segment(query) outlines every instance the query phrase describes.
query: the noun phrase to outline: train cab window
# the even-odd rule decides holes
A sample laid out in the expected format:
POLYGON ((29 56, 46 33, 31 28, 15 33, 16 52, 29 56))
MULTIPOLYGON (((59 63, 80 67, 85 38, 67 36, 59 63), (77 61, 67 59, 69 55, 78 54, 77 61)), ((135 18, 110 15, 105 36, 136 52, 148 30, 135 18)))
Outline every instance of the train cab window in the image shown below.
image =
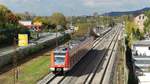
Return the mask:
POLYGON ((66 58, 62 57, 55 57, 55 64, 64 64, 64 59, 66 58))
POLYGON ((55 64, 64 64, 65 58, 65 53, 54 53, 55 57, 55 64))

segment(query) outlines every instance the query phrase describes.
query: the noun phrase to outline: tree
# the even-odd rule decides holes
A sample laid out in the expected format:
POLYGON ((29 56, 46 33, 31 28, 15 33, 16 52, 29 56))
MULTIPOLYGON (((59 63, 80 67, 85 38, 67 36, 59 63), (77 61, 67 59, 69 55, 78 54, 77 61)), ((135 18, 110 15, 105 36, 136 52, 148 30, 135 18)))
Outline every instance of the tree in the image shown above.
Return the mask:
POLYGON ((0 24, 4 26, 4 24, 9 23, 17 24, 18 20, 16 16, 6 7, 4 5, 0 5, 0 24))
POLYGON ((145 14, 148 18, 144 23, 144 33, 149 33, 150 31, 150 11, 146 11, 145 14))
POLYGON ((38 22, 36 21, 40 22, 43 22, 43 18, 39 16, 38 16, 34 18, 32 22, 38 22))
POLYGON ((77 23, 76 26, 80 28, 79 29, 74 35, 79 36, 84 36, 86 34, 90 33, 90 26, 92 26, 88 23, 77 23))
POLYGON ((131 47, 131 46, 134 41, 143 39, 144 35, 143 32, 140 31, 138 27, 134 24, 134 21, 130 19, 126 19, 125 25, 125 29, 127 36, 126 40, 128 41, 128 46, 131 47))
POLYGON ((20 25, 18 23, 18 17, 15 16, 11 11, 12 10, 10 10, 6 7, 4 5, 0 5, 0 46, 3 45, 5 45, 6 43, 6 45, 14 43, 13 42, 13 40, 15 36, 17 36, 18 33, 27 33, 28 32, 29 34, 28 29, 26 29, 20 25))
POLYGON ((57 25, 66 26, 67 21, 66 20, 65 16, 61 13, 55 12, 57 13, 53 13, 51 17, 51 23, 57 25))
POLYGON ((6 19, 8 23, 12 23, 17 24, 18 23, 18 19, 15 15, 11 13, 8 13, 4 16, 6 16, 6 19))

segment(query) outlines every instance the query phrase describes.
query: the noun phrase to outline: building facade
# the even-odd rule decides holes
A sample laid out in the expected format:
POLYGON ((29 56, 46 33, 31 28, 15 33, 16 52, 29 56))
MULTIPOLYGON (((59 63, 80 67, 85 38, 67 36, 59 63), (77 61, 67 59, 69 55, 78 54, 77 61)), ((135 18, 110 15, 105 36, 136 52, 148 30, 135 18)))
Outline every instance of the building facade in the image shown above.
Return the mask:
POLYGON ((139 29, 139 30, 143 32, 144 30, 144 22, 145 22, 147 18, 148 17, 143 14, 140 14, 136 16, 135 15, 134 22, 137 26, 139 29))
POLYGON ((138 42, 137 42, 133 44, 132 49, 132 57, 134 64, 133 68, 135 72, 135 74, 137 77, 139 81, 139 84, 150 84, 150 79, 149 81, 150 75, 150 40, 143 40, 138 42))

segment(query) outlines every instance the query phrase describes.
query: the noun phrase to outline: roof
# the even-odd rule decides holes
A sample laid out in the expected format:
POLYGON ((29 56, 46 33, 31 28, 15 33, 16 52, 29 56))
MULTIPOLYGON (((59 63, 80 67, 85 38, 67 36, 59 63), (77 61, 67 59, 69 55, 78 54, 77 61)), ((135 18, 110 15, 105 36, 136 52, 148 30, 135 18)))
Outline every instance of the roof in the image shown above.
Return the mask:
POLYGON ((133 10, 132 14, 135 18, 136 17, 142 14, 146 15, 145 14, 144 12, 146 11, 140 11, 134 12, 133 10))
POLYGON ((25 26, 29 26, 32 25, 32 21, 19 21, 19 23, 25 26))
POLYGON ((144 73, 144 76, 138 76, 138 78, 140 82, 140 84, 150 84, 150 78, 149 80, 150 76, 150 73, 144 73))
POLYGON ((139 12, 132 15, 135 17, 136 17, 143 14, 146 15, 142 12, 139 12))
POLYGON ((150 40, 143 40, 139 41, 133 44, 133 46, 150 46, 150 40))
POLYGON ((86 40, 87 37, 79 37, 75 39, 73 39, 67 43, 62 45, 55 48, 56 52, 58 50, 63 50, 64 48, 68 48, 72 49, 73 48, 81 43, 86 40))

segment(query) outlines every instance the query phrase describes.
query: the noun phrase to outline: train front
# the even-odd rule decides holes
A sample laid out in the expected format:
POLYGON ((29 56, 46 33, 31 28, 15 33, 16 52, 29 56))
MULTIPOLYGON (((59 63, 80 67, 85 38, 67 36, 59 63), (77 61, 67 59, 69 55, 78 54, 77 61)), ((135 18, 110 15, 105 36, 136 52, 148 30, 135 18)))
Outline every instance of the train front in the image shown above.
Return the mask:
POLYGON ((69 58, 69 49, 67 48, 57 48, 59 49, 52 50, 50 54, 50 70, 55 73, 58 72, 62 72, 63 73, 65 71, 69 70, 69 61, 70 63, 69 58))

